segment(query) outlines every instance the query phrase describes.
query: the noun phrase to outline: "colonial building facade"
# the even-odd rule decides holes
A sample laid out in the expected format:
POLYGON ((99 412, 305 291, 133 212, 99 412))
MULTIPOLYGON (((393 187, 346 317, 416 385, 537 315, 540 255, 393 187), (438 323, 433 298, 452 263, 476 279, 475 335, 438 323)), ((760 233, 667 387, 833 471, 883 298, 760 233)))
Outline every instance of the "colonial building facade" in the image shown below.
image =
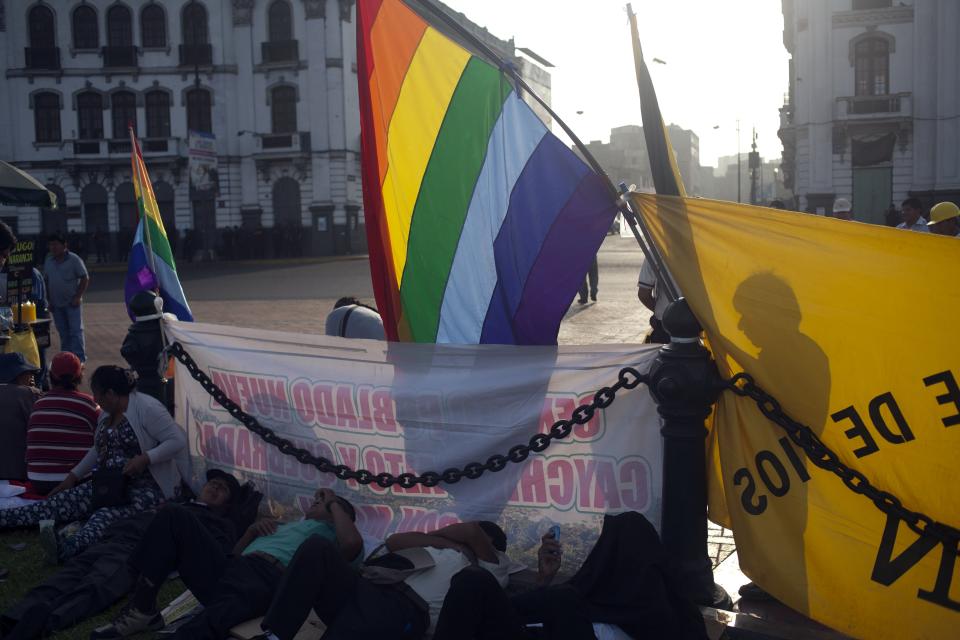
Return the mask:
MULTIPOLYGON (((61 230, 108 245, 113 258, 122 258, 138 221, 131 177, 128 123, 136 128, 168 235, 183 237, 193 256, 253 250, 259 255, 276 255, 284 245, 297 244, 290 254, 320 254, 364 251, 366 242, 363 224, 354 0, 0 0, 0 131, 0 158, 17 163, 56 193, 62 206, 55 210, 0 208, 0 215, 25 235, 61 230), (211 188, 199 188, 191 176, 188 155, 190 132, 213 137, 216 161, 211 188), (252 244, 238 246, 240 234, 252 244)), ((549 73, 523 59, 524 76, 549 95, 549 73)), ((514 56, 512 41, 500 41, 473 25, 504 54, 514 56)))
POLYGON ((794 190, 797 209, 821 213, 830 212, 836 197, 851 199, 856 220, 883 223, 885 210, 912 195, 920 198, 927 207, 940 200, 960 201, 960 64, 960 39, 956 38, 960 21, 960 3, 955 0, 826 0, 822 1, 782 0, 785 46, 791 55, 789 95, 781 112, 782 165, 786 186, 794 190))

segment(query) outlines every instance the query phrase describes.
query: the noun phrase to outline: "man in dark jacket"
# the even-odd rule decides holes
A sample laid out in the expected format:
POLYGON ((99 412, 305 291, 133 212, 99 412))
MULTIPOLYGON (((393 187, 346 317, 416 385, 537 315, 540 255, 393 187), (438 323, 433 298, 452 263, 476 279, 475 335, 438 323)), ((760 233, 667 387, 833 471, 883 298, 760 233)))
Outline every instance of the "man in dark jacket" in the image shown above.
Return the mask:
POLYGON ((64 567, 47 581, 31 590, 24 598, 0 617, 0 635, 5 640, 26 640, 39 637, 73 625, 108 608, 133 588, 138 574, 129 562, 131 555, 142 541, 144 533, 152 522, 188 517, 199 523, 226 553, 232 549, 237 539, 237 528, 247 524, 234 521, 239 497, 249 487, 241 487, 234 477, 219 469, 210 469, 207 474, 207 482, 196 499, 181 504, 169 503, 155 512, 145 512, 111 525, 103 539, 66 563, 64 567))

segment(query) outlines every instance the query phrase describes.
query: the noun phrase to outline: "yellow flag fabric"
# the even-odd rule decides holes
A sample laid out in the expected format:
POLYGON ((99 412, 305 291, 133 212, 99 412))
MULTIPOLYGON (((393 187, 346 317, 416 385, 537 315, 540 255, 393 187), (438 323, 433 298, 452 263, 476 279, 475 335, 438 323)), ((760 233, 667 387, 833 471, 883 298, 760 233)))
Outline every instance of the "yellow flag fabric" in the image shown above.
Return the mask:
MULTIPOLYGON (((960 243, 957 239, 712 200, 636 194, 632 198, 679 286, 705 331, 723 377, 745 369, 797 420, 811 427, 845 464, 863 473, 874 485, 897 496, 905 506, 953 527, 960 527, 960 492, 953 483, 960 468, 960 344, 956 333, 960 316, 960 243)), ((709 442, 710 518, 733 526, 742 570, 782 602, 831 627, 859 638, 956 638, 960 627, 960 580, 955 551, 913 532, 902 521, 884 514, 870 500, 849 490, 837 476, 813 465, 782 429, 762 416, 754 401, 725 391, 719 400, 709 442)))
POLYGON ((21 353, 27 362, 39 369, 40 367, 39 349, 33 331, 28 329, 23 331, 15 332, 11 334, 5 348, 5 353, 21 353))

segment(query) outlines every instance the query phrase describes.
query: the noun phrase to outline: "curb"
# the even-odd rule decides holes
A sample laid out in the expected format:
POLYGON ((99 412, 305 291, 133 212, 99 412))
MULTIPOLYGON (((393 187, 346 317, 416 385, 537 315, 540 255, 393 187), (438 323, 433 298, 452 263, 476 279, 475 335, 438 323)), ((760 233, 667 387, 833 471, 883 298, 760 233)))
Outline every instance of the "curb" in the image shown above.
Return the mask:
MULTIPOLYGON (((215 265, 220 266, 234 265, 239 266, 293 266, 362 260, 368 259, 368 254, 358 254, 296 258, 259 259, 255 260, 222 260, 199 262, 189 262, 179 263, 178 272, 189 272, 195 268, 201 268, 215 265)), ((128 270, 126 263, 110 263, 101 265, 95 264, 87 266, 89 273, 98 274, 124 273, 128 270)))

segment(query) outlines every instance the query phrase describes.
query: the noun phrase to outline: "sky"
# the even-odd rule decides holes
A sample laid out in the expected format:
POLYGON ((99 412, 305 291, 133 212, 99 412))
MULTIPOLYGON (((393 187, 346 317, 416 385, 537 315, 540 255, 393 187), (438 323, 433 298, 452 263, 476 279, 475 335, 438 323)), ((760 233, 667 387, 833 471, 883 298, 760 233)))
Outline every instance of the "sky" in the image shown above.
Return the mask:
MULTIPOLYGON (((758 148, 765 159, 779 159, 782 149, 776 134, 788 79, 788 54, 782 43, 783 19, 779 0, 634 0, 641 42, 654 82, 664 120, 692 130, 699 136, 701 164, 714 167, 718 157, 737 153, 737 120, 740 119, 740 149, 749 151, 752 127, 756 127, 758 148), (667 64, 654 64, 654 57, 667 64)), ((502 39, 514 37, 516 46, 529 48, 556 66, 552 69, 552 107, 584 142, 609 139, 610 128, 641 122, 625 0, 443 0, 449 5, 502 39)))

